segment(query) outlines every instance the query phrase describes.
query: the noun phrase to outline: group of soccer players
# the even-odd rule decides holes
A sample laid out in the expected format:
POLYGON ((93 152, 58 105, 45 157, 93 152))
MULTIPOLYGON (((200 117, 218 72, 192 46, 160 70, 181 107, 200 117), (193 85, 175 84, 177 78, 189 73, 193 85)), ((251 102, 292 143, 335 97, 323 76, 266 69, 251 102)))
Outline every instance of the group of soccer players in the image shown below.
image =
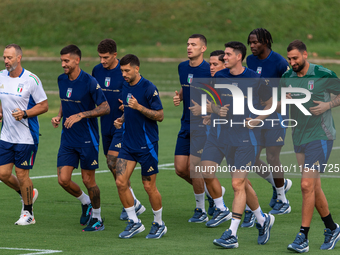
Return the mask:
MULTIPOLYGON (((179 64, 178 71, 182 88, 173 98, 174 105, 179 106, 183 101, 183 113, 175 151, 175 173, 193 186, 196 205, 193 217, 187 221, 195 223, 206 223, 206 227, 215 227, 231 219, 230 227, 212 243, 227 248, 238 248, 237 231, 244 211, 245 215, 241 227, 253 227, 256 219, 256 227, 259 231, 258 244, 266 244, 270 238, 270 232, 275 220, 274 215, 288 214, 292 210, 285 194, 292 186, 292 181, 283 177, 283 171, 263 174, 261 170, 267 164, 260 159, 261 149, 266 148, 267 163, 273 167, 281 167, 279 156, 284 142, 286 130, 283 124, 273 125, 264 119, 283 120, 279 108, 266 115, 255 115, 242 96, 242 105, 236 105, 235 90, 246 95, 251 87, 253 108, 269 112, 273 107, 273 102, 282 101, 280 88, 305 88, 311 92, 311 99, 304 105, 312 115, 305 116, 295 104, 291 106, 291 119, 299 120, 299 124, 293 128, 293 142, 298 164, 303 166, 301 184, 303 198, 301 228, 293 243, 288 245, 288 249, 298 252, 308 252, 308 233, 314 208, 316 207, 325 225, 325 240, 320 249, 333 249, 340 236, 340 227, 332 219, 325 196, 321 188, 320 176, 329 157, 335 136, 335 130, 330 109, 340 105, 340 81, 332 71, 307 61, 307 49, 303 42, 295 40, 287 48, 288 63, 281 55, 271 50, 272 37, 266 29, 260 28, 250 32, 247 42, 253 52, 247 59, 247 68, 242 63, 246 55, 246 46, 240 42, 232 41, 225 44, 225 49, 211 52, 209 63, 203 59, 207 46, 207 39, 201 34, 190 35, 187 44, 187 55, 189 59, 179 64), (256 193, 247 177, 247 171, 241 171, 244 166, 257 166, 259 174, 273 186, 273 195, 269 205, 273 208, 268 214, 262 212, 256 193), (225 190, 213 172, 197 172, 197 167, 207 168, 221 164, 224 157, 233 169, 231 173, 234 198, 231 212, 225 204, 223 197, 225 190), (207 88, 218 96, 218 100, 211 96, 205 103, 200 101, 207 88), (222 121, 226 123, 244 123, 244 126, 214 125, 222 121), (272 88, 279 88, 279 99, 273 98, 272 88), (209 210, 205 211, 205 195, 209 201, 209 210), (239 108, 244 110, 242 114, 235 114, 239 108), (329 93, 337 95, 333 100, 329 93), (205 108, 209 115, 203 114, 205 108)), ((158 169, 158 123, 164 119, 162 104, 156 86, 139 74, 140 63, 137 56, 129 54, 117 60, 117 45, 113 39, 105 39, 100 42, 97 49, 101 63, 94 67, 91 75, 80 69, 81 51, 76 45, 69 45, 60 50, 61 62, 64 73, 58 77, 59 94, 61 102, 58 115, 50 120, 55 128, 62 124, 61 141, 57 159, 58 181, 62 188, 81 202, 82 213, 79 223, 86 226, 82 231, 99 231, 104 229, 100 203, 100 190, 95 181, 95 171, 98 167, 99 135, 97 117, 100 117, 103 148, 107 164, 113 175, 123 207, 120 218, 127 221, 127 227, 118 237, 128 239, 146 229, 138 217, 146 209, 135 196, 129 179, 137 163, 141 164, 142 181, 149 198, 154 216, 150 231, 146 238, 157 239, 166 234, 167 228, 162 218, 162 199, 156 185, 158 169), (71 178, 73 170, 78 167, 79 163, 87 195, 71 178)), ((34 224, 33 204, 39 193, 33 186, 28 170, 32 168, 37 150, 39 135, 37 116, 48 110, 47 98, 39 78, 21 66, 22 51, 18 45, 12 44, 5 47, 4 58, 6 69, 0 73, 0 95, 1 105, 0 116, 3 120, 0 144, 0 179, 8 186, 18 192, 22 199, 22 210, 17 225, 27 225, 34 224), (14 164, 16 176, 11 173, 14 164)), ((305 97, 300 93, 287 93, 282 95, 287 100, 305 97)))
MULTIPOLYGON (((188 221, 198 223, 206 222, 206 227, 215 227, 231 218, 230 226, 213 244, 226 248, 238 248, 237 232, 244 210, 245 216, 241 227, 253 227, 256 219, 256 227, 259 231, 258 244, 266 244, 270 237, 270 232, 275 220, 274 215, 290 214, 291 207, 285 193, 292 187, 292 181, 284 178, 279 155, 284 142, 286 130, 281 113, 281 88, 305 88, 312 98, 304 105, 311 113, 306 116, 297 105, 292 105, 290 118, 299 122, 293 129, 293 142, 298 164, 302 173, 301 186, 303 200, 302 207, 302 221, 300 230, 293 243, 288 245, 288 249, 297 252, 305 252, 309 251, 308 234, 314 207, 316 207, 325 225, 325 239, 320 249, 324 250, 333 249, 340 237, 340 227, 333 220, 328 208, 327 201, 321 188, 320 175, 323 171, 329 157, 335 135, 335 130, 330 109, 340 104, 340 81, 333 72, 321 66, 310 64, 307 60, 307 49, 303 41, 295 40, 287 48, 288 63, 281 55, 271 50, 272 36, 266 29, 259 28, 250 32, 247 41, 253 54, 247 57, 247 68, 241 64, 246 55, 246 46, 240 42, 232 41, 225 44, 225 50, 211 52, 210 65, 202 58, 207 48, 207 40, 202 34, 194 34, 189 37, 187 44, 187 55, 189 60, 179 64, 178 71, 182 87, 180 93, 176 91, 173 100, 175 106, 179 106, 183 100, 183 113, 175 151, 175 168, 178 175, 193 186, 196 203, 194 214, 188 221), (255 192, 247 177, 248 173, 244 168, 256 166, 256 172, 273 186, 273 195, 270 204, 272 210, 267 214, 262 212, 255 192), (221 164, 224 157, 233 170, 231 174, 234 193, 231 213, 223 200, 225 189, 210 169, 221 164), (260 170, 267 165, 259 158, 262 148, 266 148, 267 162, 271 167, 281 169, 272 173, 260 170), (269 114, 254 114, 243 95, 252 97, 253 108, 269 114), (209 201, 208 214, 213 216, 209 221, 204 204, 205 194, 209 201), (278 98, 273 98, 272 88, 278 88, 279 93, 278 98), (212 97, 205 104, 206 93, 212 97), (330 93, 337 95, 332 101, 330 93), (274 125, 273 120, 277 120, 280 124, 274 125), (240 114, 237 108, 244 109, 240 114), (278 107, 273 103, 279 101, 278 107), (252 94, 247 93, 252 88, 252 94), (212 113, 206 117, 206 112, 212 113), (222 123, 227 125, 214 125, 222 123)), ((282 95, 286 100, 304 98, 304 93, 291 93, 282 95)))

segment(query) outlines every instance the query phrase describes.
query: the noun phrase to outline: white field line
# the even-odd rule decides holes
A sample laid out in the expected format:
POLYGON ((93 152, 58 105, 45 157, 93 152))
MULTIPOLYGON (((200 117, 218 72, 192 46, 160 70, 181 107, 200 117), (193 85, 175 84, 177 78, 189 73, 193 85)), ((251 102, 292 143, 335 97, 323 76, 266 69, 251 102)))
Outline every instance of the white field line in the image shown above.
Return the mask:
POLYGON ((45 254, 50 254, 64 252, 60 250, 52 250, 40 249, 36 249, 20 248, 14 248, 4 247, 0 247, 0 251, 1 249, 6 250, 23 251, 31 251, 35 253, 23 253, 19 255, 28 255, 45 254))
MULTIPOLYGON (((164 170, 175 170, 173 166, 174 166, 174 163, 167 163, 165 164, 160 164, 158 167, 159 169, 164 170)), ((44 176, 33 176, 29 178, 33 179, 37 179, 52 178, 56 178, 59 176, 55 175, 46 175, 44 176)), ((294 151, 285 151, 283 152, 279 153, 283 155, 290 154, 294 154, 294 151)), ((340 178, 340 176, 337 176, 325 175, 320 177, 329 178, 340 178)), ((95 172, 97 173, 95 174, 111 172, 109 171, 111 170, 99 170, 95 172)), ((336 146, 338 147, 333 147, 332 150, 336 150, 340 149, 340 146, 336 146)), ((73 173, 72 176, 77 176, 81 175, 81 173, 73 173)), ((284 174, 291 175, 298 175, 300 176, 301 174, 286 173, 284 174)), ((261 154, 261 156, 266 156, 266 154, 261 154)), ((136 167, 135 169, 141 169, 140 167, 136 167)), ((0 182, 1 184, 1 180, 0 182)))

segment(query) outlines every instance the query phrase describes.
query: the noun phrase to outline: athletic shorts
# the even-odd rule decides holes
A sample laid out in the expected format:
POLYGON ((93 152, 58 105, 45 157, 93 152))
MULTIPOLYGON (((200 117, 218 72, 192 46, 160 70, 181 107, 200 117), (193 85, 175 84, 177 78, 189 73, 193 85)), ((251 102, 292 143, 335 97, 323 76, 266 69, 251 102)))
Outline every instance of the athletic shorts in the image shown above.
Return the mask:
POLYGON ((201 157, 206 140, 207 136, 205 128, 204 131, 197 130, 193 130, 190 134, 190 131, 186 130, 180 130, 177 140, 175 152, 175 155, 184 155, 189 156, 190 154, 194 156, 201 157))
POLYGON ((57 161, 57 165, 58 167, 63 166, 73 166, 74 168, 78 168, 79 160, 80 162, 81 169, 88 170, 94 170, 98 168, 99 167, 98 160, 98 146, 80 147, 73 147, 69 146, 61 145, 59 149, 57 161))
POLYGON ((107 155, 108 151, 114 151, 119 152, 121 147, 122 137, 123 132, 115 132, 113 136, 111 135, 102 135, 102 139, 104 155, 107 155))
POLYGON ((0 140, 0 165, 5 165, 10 163, 14 163, 14 164, 17 168, 26 169, 32 169, 35 159, 38 148, 38 145, 24 144, 14 144, 0 140))
POLYGON ((118 158, 120 158, 140 163, 141 167, 141 175, 144 176, 150 176, 159 172, 158 169, 158 142, 156 142, 152 144, 152 148, 149 149, 149 151, 131 152, 123 143, 121 149, 119 152, 118 158))
POLYGON ((226 156, 228 167, 230 164, 230 169, 239 170, 250 170, 249 167, 253 166, 255 162, 256 156, 259 150, 259 146, 248 145, 246 146, 227 146, 226 152, 226 156))
POLYGON ((260 145, 264 147, 281 146, 283 146, 286 133, 286 129, 282 128, 280 129, 261 129, 261 138, 260 145))
POLYGON ((294 146, 294 149, 295 153, 304 153, 305 155, 305 159, 303 168, 306 168, 318 170, 321 173, 323 173, 325 169, 328 160, 333 146, 333 140, 317 140, 304 144, 303 144, 299 146, 294 146))
POLYGON ((217 141, 217 137, 213 135, 209 134, 208 137, 204 147, 201 159, 201 161, 211 161, 217 163, 215 164, 220 164, 225 156, 226 154, 226 150, 224 146, 220 146, 218 142, 217 141))

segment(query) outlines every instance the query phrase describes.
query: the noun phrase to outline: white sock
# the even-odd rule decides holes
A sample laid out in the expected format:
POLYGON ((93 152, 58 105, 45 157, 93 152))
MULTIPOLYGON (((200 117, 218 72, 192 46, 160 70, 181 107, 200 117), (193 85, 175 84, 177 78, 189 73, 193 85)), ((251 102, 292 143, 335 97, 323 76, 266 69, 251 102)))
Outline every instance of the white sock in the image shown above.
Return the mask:
POLYGON ((275 184, 272 173, 270 171, 270 174, 264 179, 267 180, 274 188, 275 186, 275 184))
POLYGON ((246 204, 245 210, 251 211, 250 207, 246 204))
POLYGON ((212 198, 208 190, 205 182, 204 183, 204 187, 206 195, 210 198, 212 198))
POLYGON ((264 213, 262 211, 260 206, 255 210, 253 212, 256 218, 258 223, 259 223, 262 227, 266 219, 264 213))
POLYGON ((86 205, 91 204, 91 200, 90 200, 89 196, 82 191, 82 192, 81 196, 77 197, 77 199, 84 205, 86 205))
POLYGON ((232 218, 231 221, 230 228, 228 228, 232 231, 232 235, 236 237, 238 228, 239 225, 241 220, 240 219, 236 219, 232 218))
POLYGON ((214 199, 215 206, 222 211, 225 211, 226 209, 224 202, 222 197, 221 197, 214 199))
POLYGON ((205 197, 204 199, 205 194, 204 192, 200 194, 194 194, 195 196, 196 204, 196 208, 198 208, 202 209, 202 212, 205 212, 205 197))
POLYGON ((283 203, 287 203, 287 200, 285 196, 284 186, 283 186, 279 188, 276 188, 277 195, 277 199, 280 200, 282 200, 283 203))
POLYGON ((129 188, 131 192, 134 199, 135 200, 137 200, 138 202, 138 200, 135 195, 131 186, 129 188))
POLYGON ((135 221, 133 222, 138 223, 138 219, 136 214, 135 212, 135 208, 133 205, 132 207, 126 208, 125 209, 125 210, 127 213, 129 219, 135 221))
POLYGON ((162 216, 162 210, 163 208, 158 209, 160 210, 155 211, 152 209, 154 216, 154 222, 156 222, 160 225, 163 225, 162 216))
POLYGON ((92 214, 93 212, 92 217, 92 218, 96 218, 100 221, 102 221, 101 214, 101 209, 100 207, 97 209, 92 208, 92 214))
POLYGON ((223 186, 221 186, 222 190, 222 198, 224 196, 225 192, 225 187, 223 186))

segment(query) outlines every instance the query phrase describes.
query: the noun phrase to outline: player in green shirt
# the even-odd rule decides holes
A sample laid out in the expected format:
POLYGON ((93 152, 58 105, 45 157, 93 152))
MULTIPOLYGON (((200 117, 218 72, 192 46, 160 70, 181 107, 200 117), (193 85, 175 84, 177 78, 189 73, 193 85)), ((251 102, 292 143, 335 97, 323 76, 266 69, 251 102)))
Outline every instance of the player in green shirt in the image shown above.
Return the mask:
MULTIPOLYGON (((289 44, 287 51, 287 55, 288 61, 292 68, 284 73, 280 82, 279 95, 282 87, 303 88, 309 91, 311 96, 310 100, 302 105, 312 114, 307 116, 295 105, 291 105, 291 114, 290 119, 294 119, 297 123, 292 132, 294 147, 298 163, 302 172, 301 184, 302 196, 302 222, 300 230, 293 243, 288 245, 288 249, 298 252, 306 252, 309 250, 308 241, 308 234, 315 206, 325 225, 325 240, 320 249, 325 250, 333 249, 336 243, 340 238, 340 230, 339 225, 334 222, 329 211, 327 200, 321 187, 320 174, 324 172, 333 144, 335 137, 335 128, 330 108, 340 105, 340 82, 335 73, 319 65, 312 64, 307 61, 308 56, 306 46, 302 41, 296 40, 289 44), (331 100, 330 92, 336 95, 335 99, 331 100)), ((295 99, 304 98, 306 94, 293 92, 287 95, 287 99, 295 99)))

